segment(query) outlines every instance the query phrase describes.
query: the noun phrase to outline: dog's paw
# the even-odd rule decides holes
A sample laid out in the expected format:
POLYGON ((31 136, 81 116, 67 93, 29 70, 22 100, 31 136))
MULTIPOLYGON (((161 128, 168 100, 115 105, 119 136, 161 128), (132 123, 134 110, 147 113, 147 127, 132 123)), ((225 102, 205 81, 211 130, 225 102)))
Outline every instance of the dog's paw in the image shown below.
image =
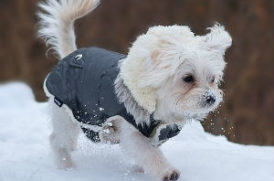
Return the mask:
POLYGON ((58 164, 57 162, 57 167, 62 170, 68 170, 76 168, 76 166, 74 162, 70 159, 66 159, 64 157, 61 161, 60 159, 58 164))
POLYGON ((115 129, 115 127, 107 125, 105 125, 99 134, 100 134, 101 141, 105 143, 116 144, 120 142, 119 138, 115 129))
POLYGON ((120 125, 122 120, 120 116, 115 116, 108 119, 103 126, 102 130, 99 133, 100 139, 101 137, 102 142, 113 144, 116 144, 120 142, 120 134, 121 130, 120 129, 120 125))
POLYGON ((174 181, 178 180, 180 176, 180 172, 178 170, 174 169, 175 170, 171 170, 166 173, 163 178, 162 181, 174 181))

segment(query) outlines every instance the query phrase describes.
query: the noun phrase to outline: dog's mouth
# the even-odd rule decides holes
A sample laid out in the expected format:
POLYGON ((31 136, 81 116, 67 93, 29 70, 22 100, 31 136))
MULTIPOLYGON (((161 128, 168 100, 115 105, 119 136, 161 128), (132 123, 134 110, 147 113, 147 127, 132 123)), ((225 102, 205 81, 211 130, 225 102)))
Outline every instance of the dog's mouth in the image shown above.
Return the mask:
POLYGON ((212 112, 216 110, 219 104, 218 101, 216 101, 213 103, 209 101, 205 103, 203 102, 198 103, 196 108, 185 110, 185 109, 181 112, 184 120, 189 119, 187 120, 192 119, 200 121, 204 120, 210 112, 212 112))
POLYGON ((191 113, 183 113, 183 120, 192 120, 203 121, 207 116, 209 112, 199 112, 195 113, 193 112, 191 113))

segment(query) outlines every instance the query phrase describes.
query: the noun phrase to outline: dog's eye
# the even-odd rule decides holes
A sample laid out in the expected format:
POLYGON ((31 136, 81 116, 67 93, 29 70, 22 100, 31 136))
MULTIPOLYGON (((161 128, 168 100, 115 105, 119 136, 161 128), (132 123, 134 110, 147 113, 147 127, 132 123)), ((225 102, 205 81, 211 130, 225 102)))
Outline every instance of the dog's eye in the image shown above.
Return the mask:
POLYGON ((212 77, 210 81, 212 83, 216 82, 215 81, 215 77, 212 77))
POLYGON ((194 77, 191 75, 189 75, 185 77, 184 76, 183 81, 187 83, 191 83, 194 82, 194 77))

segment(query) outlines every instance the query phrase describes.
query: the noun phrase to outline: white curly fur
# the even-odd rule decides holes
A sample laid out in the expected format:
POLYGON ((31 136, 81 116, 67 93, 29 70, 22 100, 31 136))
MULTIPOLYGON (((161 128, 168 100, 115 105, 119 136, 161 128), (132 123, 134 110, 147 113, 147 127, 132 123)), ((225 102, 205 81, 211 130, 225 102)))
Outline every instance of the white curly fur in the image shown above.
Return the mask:
MULTIPOLYGON (((126 59, 121 62, 121 76, 135 98, 137 102, 151 113, 155 112, 156 106, 156 97, 155 90, 166 80, 177 72, 179 66, 187 59, 192 59, 196 56, 199 56, 198 51, 202 53, 207 54, 205 59, 210 59, 211 56, 214 61, 216 70, 220 74, 222 74, 225 64, 222 58, 227 47, 231 46, 231 38, 221 25, 217 24, 211 28, 208 28, 212 31, 205 36, 194 36, 189 27, 176 25, 170 26, 158 26, 150 28, 147 33, 139 36, 130 49, 130 50, 126 59)), ((208 63, 205 60, 204 63, 208 63)))

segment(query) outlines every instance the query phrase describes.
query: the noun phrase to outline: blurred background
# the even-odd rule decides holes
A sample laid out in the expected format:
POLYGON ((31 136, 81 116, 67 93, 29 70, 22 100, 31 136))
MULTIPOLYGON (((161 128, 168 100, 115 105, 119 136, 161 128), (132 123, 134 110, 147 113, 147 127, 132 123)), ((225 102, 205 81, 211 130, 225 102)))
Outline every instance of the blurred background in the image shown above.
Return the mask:
MULTIPOLYGON (((197 34, 206 34, 206 28, 217 22, 224 25, 231 35, 233 40, 232 47, 227 51, 226 56, 227 65, 223 87, 225 94, 224 102, 218 111, 211 115, 203 124, 206 131, 218 135, 224 135, 231 141, 244 144, 274 145, 274 0, 164 0, 103 0, 98 8, 90 15, 76 22, 76 28, 78 47, 97 46, 120 52, 127 53, 129 47, 139 34, 145 33, 150 26, 157 25, 170 25, 175 24, 188 25, 197 34)), ((0 84, 8 81, 17 80, 23 81, 31 86, 38 102, 46 100, 42 87, 43 80, 47 74, 57 62, 54 56, 46 55, 46 48, 42 41, 37 38, 37 19, 36 14, 38 0, 0 0, 0 84)))

